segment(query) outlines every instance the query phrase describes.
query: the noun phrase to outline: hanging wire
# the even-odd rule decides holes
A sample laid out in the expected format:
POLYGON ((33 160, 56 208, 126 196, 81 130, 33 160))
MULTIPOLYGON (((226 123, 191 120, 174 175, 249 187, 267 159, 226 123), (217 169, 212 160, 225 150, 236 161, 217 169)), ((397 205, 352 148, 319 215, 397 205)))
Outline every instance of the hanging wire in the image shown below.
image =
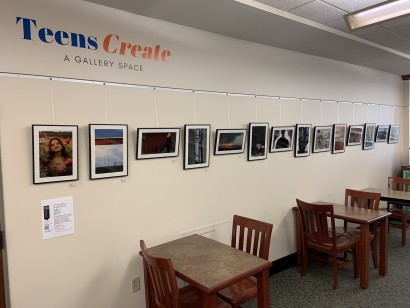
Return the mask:
POLYGON ((55 124, 55 112, 54 101, 53 84, 53 80, 54 79, 50 78, 50 83, 51 99, 52 116, 52 124, 55 124))
POLYGON ((228 122, 228 128, 231 128, 230 113, 230 105, 228 100, 228 96, 229 96, 227 92, 226 97, 227 112, 228 122))
POLYGON ((157 98, 156 88, 154 87, 153 89, 154 93, 154 97, 155 111, 156 126, 158 129, 158 113, 157 98))
POLYGON ((108 124, 108 112, 107 97, 107 88, 105 85, 104 90, 104 96, 105 112, 106 124, 108 124))
POLYGON ((195 95, 195 91, 192 91, 193 97, 193 112, 194 120, 194 124, 197 124, 196 109, 196 102, 195 95))

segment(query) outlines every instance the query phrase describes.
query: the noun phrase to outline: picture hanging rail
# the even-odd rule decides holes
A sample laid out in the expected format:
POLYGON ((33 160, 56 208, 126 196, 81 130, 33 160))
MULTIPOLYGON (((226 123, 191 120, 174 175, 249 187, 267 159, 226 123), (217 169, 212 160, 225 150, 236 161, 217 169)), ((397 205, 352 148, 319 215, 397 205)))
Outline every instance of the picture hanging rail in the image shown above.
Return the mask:
POLYGON ((344 104, 376 106, 397 107, 403 108, 406 106, 360 102, 355 102, 343 100, 337 100, 325 98, 305 98, 281 96, 259 94, 243 93, 234 93, 219 91, 196 89, 180 88, 168 87, 153 85, 149 85, 125 83, 114 82, 95 80, 91 80, 51 76, 27 74, 6 72, 0 72, 0 77, 23 78, 61 81, 77 83, 82 83, 107 86, 130 87, 150 89, 156 90, 190 92, 199 93, 237 96, 245 96, 257 98, 293 100, 297 100, 306 102, 313 101, 318 102, 344 104))

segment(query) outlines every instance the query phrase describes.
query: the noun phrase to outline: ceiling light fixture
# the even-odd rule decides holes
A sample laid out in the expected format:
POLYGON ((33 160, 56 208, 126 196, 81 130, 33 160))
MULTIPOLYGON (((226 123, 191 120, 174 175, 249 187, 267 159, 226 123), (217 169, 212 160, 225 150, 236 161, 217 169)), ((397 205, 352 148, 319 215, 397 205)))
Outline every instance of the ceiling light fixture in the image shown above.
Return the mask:
POLYGON ((392 1, 386 1, 376 5, 344 15, 345 21, 350 31, 360 28, 380 23, 384 21, 389 20, 409 14, 410 14, 410 0, 394 0, 392 1))

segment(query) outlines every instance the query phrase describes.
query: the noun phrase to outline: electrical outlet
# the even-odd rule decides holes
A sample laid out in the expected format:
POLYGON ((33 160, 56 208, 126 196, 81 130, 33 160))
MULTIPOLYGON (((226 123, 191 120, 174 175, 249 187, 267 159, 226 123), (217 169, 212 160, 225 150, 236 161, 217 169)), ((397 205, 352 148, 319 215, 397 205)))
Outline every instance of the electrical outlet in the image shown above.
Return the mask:
POLYGON ((135 277, 137 278, 132 279, 132 293, 134 293, 140 290, 140 277, 135 277))

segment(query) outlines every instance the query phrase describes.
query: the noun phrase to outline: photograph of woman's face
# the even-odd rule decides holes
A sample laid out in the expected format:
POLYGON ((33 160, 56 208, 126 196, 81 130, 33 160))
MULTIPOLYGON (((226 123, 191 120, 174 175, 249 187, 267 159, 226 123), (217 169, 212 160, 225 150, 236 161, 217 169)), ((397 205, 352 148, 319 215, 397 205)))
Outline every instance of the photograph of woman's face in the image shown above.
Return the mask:
POLYGON ((40 177, 70 176, 73 174, 72 148, 72 136, 71 132, 50 132, 42 131, 39 135, 39 147, 40 151, 39 155, 40 161, 40 177))

